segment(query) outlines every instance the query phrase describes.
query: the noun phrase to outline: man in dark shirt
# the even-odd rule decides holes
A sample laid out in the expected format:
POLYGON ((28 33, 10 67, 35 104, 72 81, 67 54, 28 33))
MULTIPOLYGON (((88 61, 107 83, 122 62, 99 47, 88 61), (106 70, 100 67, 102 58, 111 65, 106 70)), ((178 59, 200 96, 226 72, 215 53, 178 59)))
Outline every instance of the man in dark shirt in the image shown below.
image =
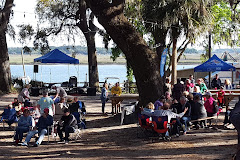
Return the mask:
POLYGON ((75 117, 71 114, 70 113, 69 109, 65 108, 67 109, 64 109, 64 112, 62 117, 59 123, 59 126, 57 127, 57 131, 60 138, 60 142, 61 141, 65 140, 66 145, 69 141, 69 133, 74 133, 75 129, 77 129, 77 121, 75 117), (63 133, 61 132, 65 132, 65 138, 63 138, 63 133))
POLYGON ((221 81, 218 74, 217 73, 215 77, 212 81, 212 88, 215 88, 220 89, 221 85, 221 81))
POLYGON ((182 129, 184 129, 184 134, 186 134, 187 130, 187 125, 188 123, 191 119, 191 106, 189 102, 188 102, 186 97, 182 96, 180 99, 180 103, 178 103, 177 107, 176 105, 176 110, 177 114, 179 114, 183 112, 184 112, 185 108, 188 108, 187 112, 185 113, 181 119, 181 123, 182 123, 186 126, 182 129))
POLYGON ((184 91, 185 89, 184 85, 180 83, 180 79, 177 79, 177 85, 176 83, 173 87, 172 94, 174 99, 175 98, 179 103, 180 97, 184 91))

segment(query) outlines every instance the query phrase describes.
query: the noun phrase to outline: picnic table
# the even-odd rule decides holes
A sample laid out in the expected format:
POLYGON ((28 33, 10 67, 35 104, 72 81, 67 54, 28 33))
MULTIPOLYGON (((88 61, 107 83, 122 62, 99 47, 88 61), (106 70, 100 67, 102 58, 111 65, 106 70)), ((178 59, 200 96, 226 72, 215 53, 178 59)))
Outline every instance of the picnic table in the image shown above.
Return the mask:
POLYGON ((116 95, 117 96, 110 96, 110 98, 112 105, 112 114, 120 112, 120 103, 125 100, 129 100, 133 99, 135 100, 139 100, 139 95, 137 94, 124 94, 120 96, 116 95))
MULTIPOLYGON (((227 93, 240 93, 240 89, 235 89, 225 90, 225 89, 223 90, 227 93)), ((220 89, 214 90, 216 89, 209 89, 208 91, 212 93, 216 93, 221 90, 218 90, 220 89)))

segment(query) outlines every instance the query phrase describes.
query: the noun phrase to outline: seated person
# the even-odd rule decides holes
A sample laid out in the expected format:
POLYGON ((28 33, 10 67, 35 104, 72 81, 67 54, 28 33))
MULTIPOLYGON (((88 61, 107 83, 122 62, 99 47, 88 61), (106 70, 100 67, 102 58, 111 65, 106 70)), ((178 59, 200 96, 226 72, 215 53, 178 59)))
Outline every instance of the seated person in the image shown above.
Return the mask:
POLYGON ((80 121, 80 112, 79 114, 80 108, 80 103, 82 106, 82 102, 77 100, 79 99, 76 97, 74 97, 74 102, 70 105, 69 106, 70 113, 74 115, 77 120, 78 124, 80 121))
POLYGON ((55 104, 55 112, 54 119, 56 120, 60 120, 63 114, 64 109, 68 108, 68 104, 65 102, 65 98, 61 97, 63 98, 60 98, 60 102, 55 104))
POLYGON ((16 132, 14 138, 16 144, 17 144, 22 141, 23 135, 23 133, 25 133, 29 131, 29 129, 32 125, 32 117, 30 115, 30 111, 27 109, 26 108, 23 112, 23 117, 22 115, 18 122, 18 127, 17 125, 16 132))
POLYGON ((154 104, 155 107, 154 110, 160 110, 163 105, 165 102, 165 97, 163 96, 161 96, 154 104))
MULTIPOLYGON (((193 106, 191 106, 191 120, 195 120, 205 118, 207 117, 207 113, 202 101, 203 100, 201 100, 199 95, 195 95, 194 98, 195 105, 193 106)), ((195 122, 193 123, 197 129, 200 127, 198 122, 195 122)), ((205 121, 202 121, 200 122, 202 126, 203 128, 206 124, 205 121)))
POLYGON ((30 84, 26 84, 24 88, 22 90, 18 96, 18 101, 22 103, 24 103, 25 107, 28 106, 30 99, 30 91, 29 93, 30 84))
POLYGON ((20 111, 22 107, 22 105, 18 100, 18 98, 14 98, 14 101, 12 103, 12 107, 15 108, 17 116, 20 116, 21 115, 21 111, 20 111))
POLYGON ((28 132, 27 136, 25 140, 22 144, 22 146, 28 146, 28 144, 33 136, 38 133, 39 134, 39 138, 38 139, 34 145, 35 147, 39 146, 42 142, 44 138, 45 134, 47 134, 48 130, 48 126, 49 128, 53 123, 53 118, 50 114, 49 116, 49 110, 50 109, 46 108, 45 107, 44 112, 41 117, 40 117, 38 122, 32 131, 28 132))
POLYGON ((75 117, 71 114, 70 115, 70 110, 66 108, 65 110, 64 108, 64 112, 62 117, 58 125, 57 130, 58 134, 60 138, 60 142, 61 141, 65 140, 66 145, 69 141, 69 133, 74 133, 75 129, 77 129, 77 121, 75 117), (63 133, 61 132, 65 132, 65 138, 63 138, 63 133))
MULTIPOLYGON (((168 116, 168 123, 172 122, 170 121, 177 118, 180 118, 187 112, 188 108, 184 108, 183 112, 179 114, 177 114, 173 112, 170 109, 169 111, 170 105, 171 104, 165 103, 164 104, 161 110, 155 110, 153 114, 155 116, 168 116)), ((181 125, 178 120, 177 123, 174 124, 173 129, 173 134, 177 134, 175 135, 179 136, 179 131, 178 126, 182 126, 181 125)))
POLYGON ((14 108, 19 105, 19 103, 18 98, 14 98, 14 101, 12 103, 13 108, 14 108))
POLYGON ((179 102, 175 109, 177 114, 183 113, 182 112, 186 109, 184 108, 188 108, 187 112, 184 115, 181 119, 181 122, 186 126, 183 128, 184 132, 183 134, 185 135, 187 131, 187 127, 188 127, 187 125, 188 123, 191 119, 191 106, 189 102, 188 104, 187 98, 183 96, 180 99, 180 104, 179 102))
POLYGON ((13 108, 12 109, 12 105, 9 105, 8 107, 4 109, 4 112, 0 115, 2 116, 0 120, 0 122, 5 121, 9 126, 10 127, 13 123, 18 121, 16 110, 13 108))
POLYGON ((154 104, 151 102, 147 104, 146 107, 142 108, 141 109, 141 114, 147 115, 148 116, 152 116, 154 112, 154 104))
POLYGON ((35 122, 36 123, 37 123, 41 115, 36 101, 33 103, 33 107, 31 111, 31 115, 33 119, 35 122))

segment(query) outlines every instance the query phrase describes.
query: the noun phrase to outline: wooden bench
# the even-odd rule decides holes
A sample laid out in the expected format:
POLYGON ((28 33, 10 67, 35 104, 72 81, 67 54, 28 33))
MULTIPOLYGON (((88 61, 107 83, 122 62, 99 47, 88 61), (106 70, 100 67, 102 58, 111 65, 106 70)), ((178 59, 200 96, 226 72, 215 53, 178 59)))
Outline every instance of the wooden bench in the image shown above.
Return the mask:
POLYGON ((191 120, 190 122, 197 122, 207 120, 213 119, 218 117, 216 116, 212 116, 214 117, 207 117, 195 120, 191 120))
POLYGON ((211 117, 207 117, 195 120, 191 120, 190 122, 192 123, 195 122, 199 122, 203 121, 216 119, 215 125, 217 125, 218 121, 218 116, 215 116, 211 117))

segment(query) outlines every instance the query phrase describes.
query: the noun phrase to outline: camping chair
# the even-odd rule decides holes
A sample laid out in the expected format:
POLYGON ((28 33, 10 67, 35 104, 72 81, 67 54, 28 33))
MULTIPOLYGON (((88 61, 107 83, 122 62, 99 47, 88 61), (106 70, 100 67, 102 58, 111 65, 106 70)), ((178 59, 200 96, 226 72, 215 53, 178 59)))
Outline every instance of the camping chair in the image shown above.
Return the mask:
POLYGON ((3 125, 3 130, 5 130, 5 122, 10 126, 15 122, 19 121, 18 120, 17 116, 16 111, 13 107, 12 109, 6 108, 8 109, 4 109, 4 111, 0 120, 1 123, 2 121, 3 125))
MULTIPOLYGON (((138 114, 138 123, 139 121, 138 126, 138 128, 140 128, 144 134, 145 136, 150 137, 148 136, 152 135, 153 131, 152 133, 153 129, 151 121, 151 117, 143 114, 138 114)), ((137 129, 137 137, 139 137, 139 133, 137 129)))
POLYGON ((169 131, 170 132, 169 126, 170 124, 168 122, 168 116, 154 116, 152 117, 153 129, 154 131, 165 140, 169 140, 171 139, 170 135, 169 131))
POLYGON ((141 128, 148 129, 152 129, 151 121, 150 120, 150 116, 149 116, 142 114, 138 114, 138 118, 139 124, 141 127, 141 128))

